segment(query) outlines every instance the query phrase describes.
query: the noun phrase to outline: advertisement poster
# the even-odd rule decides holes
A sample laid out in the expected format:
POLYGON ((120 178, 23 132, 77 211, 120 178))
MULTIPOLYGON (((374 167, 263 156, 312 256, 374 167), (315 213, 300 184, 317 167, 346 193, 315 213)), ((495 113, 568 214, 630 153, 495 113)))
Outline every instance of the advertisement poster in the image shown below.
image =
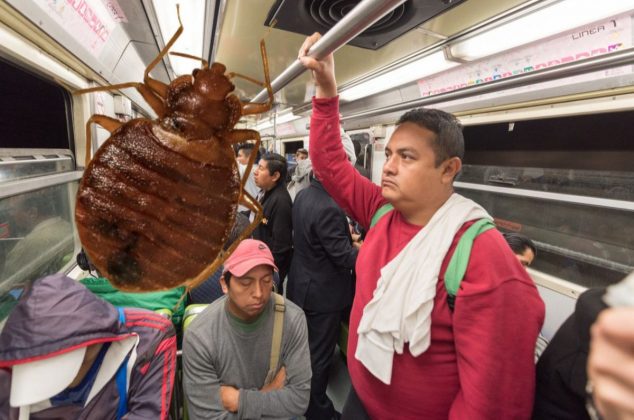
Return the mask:
MULTIPOLYGON (((509 52, 496 55, 463 65, 456 69, 417 81, 421 97, 427 97, 526 73, 535 71, 604 54, 632 46, 632 30, 631 19, 628 15, 584 27, 567 34, 554 37, 549 40, 532 43, 509 52)), ((631 65, 604 71, 598 76, 595 72, 566 79, 568 83, 576 83, 591 80, 601 77, 614 76, 631 72, 631 65)), ((513 91, 532 90, 554 86, 563 82, 551 81, 515 89, 513 91)))

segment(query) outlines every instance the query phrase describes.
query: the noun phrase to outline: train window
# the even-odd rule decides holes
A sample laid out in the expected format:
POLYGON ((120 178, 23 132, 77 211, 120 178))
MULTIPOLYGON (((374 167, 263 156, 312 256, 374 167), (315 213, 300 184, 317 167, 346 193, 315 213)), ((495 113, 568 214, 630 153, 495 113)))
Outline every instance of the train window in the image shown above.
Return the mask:
POLYGON ((560 169, 525 167, 486 166, 482 165, 470 165, 464 164, 458 180, 462 182, 501 186, 511 188, 596 197, 619 200, 634 201, 634 172, 608 171, 595 171, 571 169, 560 169))
POLYGON ((596 287, 605 286, 617 282, 634 269, 634 226, 631 222, 632 218, 631 210, 612 208, 600 208, 588 205, 552 200, 541 199, 537 197, 516 196, 496 192, 459 188, 455 189, 461 194, 479 203, 496 219, 496 223, 502 231, 520 231, 532 239, 538 248, 537 257, 531 267, 535 269, 586 287, 596 287))
POLYGON ((496 224, 504 231, 520 231, 535 241, 538 251, 533 267, 538 270, 586 287, 604 286, 617 282, 634 269, 634 226, 631 222, 634 199, 634 174, 631 163, 634 158, 634 145, 630 140, 630 134, 634 128, 634 113, 630 111, 548 119, 465 127, 465 163, 456 183, 457 191, 483 205, 496 220, 496 224))
POLYGON ((73 157, 69 150, 33 150, 27 149, 18 150, 6 149, 0 151, 0 183, 21 179, 63 172, 73 171, 75 167, 73 157))
POLYGON ((72 132, 70 118, 70 100, 68 92, 58 85, 37 76, 5 61, 0 59, 0 95, 3 99, 0 103, 0 125, 3 131, 0 141, 0 148, 71 149, 72 143, 72 132))
POLYGON ((8 197, 0 200, 0 320, 8 313, 16 291, 29 282, 43 276, 57 272, 70 263, 74 254, 74 237, 72 221, 72 202, 77 190, 78 181, 67 184, 58 185, 8 197))

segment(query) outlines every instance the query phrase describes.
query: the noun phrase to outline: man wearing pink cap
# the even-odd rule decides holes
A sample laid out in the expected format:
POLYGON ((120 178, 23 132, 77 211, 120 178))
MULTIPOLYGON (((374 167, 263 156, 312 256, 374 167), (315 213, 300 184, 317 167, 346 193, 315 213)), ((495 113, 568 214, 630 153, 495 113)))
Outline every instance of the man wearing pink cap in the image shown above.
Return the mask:
POLYGON ((273 272, 277 270, 272 254, 266 244, 257 240, 245 239, 225 262, 221 285, 226 296, 217 300, 196 317, 185 333, 183 348, 184 387, 188 405, 188 411, 190 419, 229 418, 290 418, 303 415, 309 402, 311 371, 306 322, 303 312, 294 304, 273 293, 273 272))

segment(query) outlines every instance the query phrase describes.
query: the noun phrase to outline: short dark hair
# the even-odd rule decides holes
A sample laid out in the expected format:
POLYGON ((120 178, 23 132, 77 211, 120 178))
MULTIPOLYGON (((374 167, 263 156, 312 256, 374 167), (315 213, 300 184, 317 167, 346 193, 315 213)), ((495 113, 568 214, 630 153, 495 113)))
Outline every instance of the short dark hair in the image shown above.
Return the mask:
POLYGON ((400 117, 396 124, 400 125, 404 123, 410 122, 427 129, 431 131, 435 134, 435 138, 431 145, 435 155, 435 163, 437 167, 445 160, 456 156, 462 160, 464 156, 464 139, 462 131, 462 126, 457 118, 452 114, 436 109, 418 108, 407 112, 400 117))
POLYGON ((254 147, 254 144, 250 143, 242 143, 238 145, 238 153, 240 150, 244 150, 244 153, 246 157, 249 157, 254 147))
POLYGON ((504 238, 514 253, 514 254, 519 255, 523 254, 527 249, 531 249, 534 255, 537 255, 535 246, 532 240, 526 236, 522 234, 514 232, 508 232, 503 234, 504 238))
POLYGON ((227 271, 223 273, 223 277, 225 281, 227 288, 229 288, 230 282, 230 280, 232 276, 231 272, 227 271))
POLYGON ((307 156, 308 156, 308 150, 304 148, 300 148, 296 150, 296 154, 303 154, 307 156))
POLYGON ((287 173, 287 162, 285 158, 277 153, 273 153, 269 152, 262 156, 262 160, 264 160, 267 162, 268 170, 271 176, 273 176, 275 172, 279 172, 280 176, 277 183, 285 182, 287 173))

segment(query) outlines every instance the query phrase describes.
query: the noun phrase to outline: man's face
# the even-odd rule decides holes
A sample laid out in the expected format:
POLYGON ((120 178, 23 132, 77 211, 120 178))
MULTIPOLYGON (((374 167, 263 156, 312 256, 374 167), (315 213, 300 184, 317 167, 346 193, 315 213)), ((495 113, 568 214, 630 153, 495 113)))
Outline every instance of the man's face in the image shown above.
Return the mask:
POLYGON ((526 248, 522 254, 515 254, 517 258, 524 267, 527 267, 531 265, 535 257, 534 253, 533 252, 530 248, 526 248))
POLYGON ((248 163, 249 156, 247 155, 246 154, 244 149, 240 149, 238 152, 237 160, 240 164, 245 165, 249 164, 248 163))
POLYGON ((275 187, 276 183, 280 176, 278 172, 275 172, 272 176, 270 173, 268 167, 268 163, 265 159, 261 159, 254 173, 254 181, 257 186, 265 191, 268 191, 274 187, 275 187))
POLYGON ((301 152, 297 152, 299 153, 296 153, 296 161, 299 161, 297 162, 304 160, 308 158, 308 155, 305 154, 301 152))
POLYGON ((221 285, 228 298, 229 309, 231 313, 240 319, 247 321, 253 320, 259 316, 265 308, 270 298, 273 286, 273 268, 268 265, 258 265, 241 277, 232 276, 228 285, 222 277, 221 280, 221 285))
POLYGON ((439 202, 439 197, 445 196, 452 184, 453 174, 448 175, 445 170, 450 158, 437 167, 435 165, 435 154, 431 146, 435 138, 434 133, 413 123, 407 122, 400 125, 394 133, 386 147, 386 160, 383 167, 381 185, 383 196, 398 209, 423 209, 431 203, 439 202))

